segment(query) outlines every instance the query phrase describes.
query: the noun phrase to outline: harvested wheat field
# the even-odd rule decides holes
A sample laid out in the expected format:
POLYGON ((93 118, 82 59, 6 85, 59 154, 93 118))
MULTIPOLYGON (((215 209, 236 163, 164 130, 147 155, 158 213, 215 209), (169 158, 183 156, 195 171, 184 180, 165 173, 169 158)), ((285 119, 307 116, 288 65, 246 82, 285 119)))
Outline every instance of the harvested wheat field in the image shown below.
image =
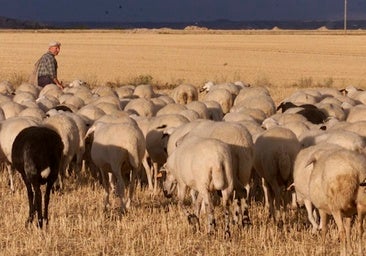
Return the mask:
MULTIPOLYGON (((36 60, 47 50, 48 41, 57 40, 62 43, 61 52, 57 57, 59 78, 66 83, 76 79, 81 79, 93 87, 109 85, 117 86, 131 84, 149 83, 168 94, 172 88, 182 83, 189 83, 199 87, 209 80, 216 83, 242 81, 253 86, 267 86, 276 104, 298 89, 322 87, 344 88, 349 85, 366 89, 366 33, 359 31, 350 32, 346 35, 341 31, 200 31, 147 30, 79 31, 18 31, 2 30, 0 34, 0 81, 8 80, 16 87, 28 77, 36 60)), ((252 200, 249 209, 252 225, 241 228, 231 225, 231 238, 225 238, 223 212, 220 207, 216 207, 215 214, 217 225, 215 233, 208 235, 205 216, 201 221, 201 230, 193 233, 186 217, 179 208, 175 197, 167 200, 160 189, 155 195, 145 187, 138 186, 131 207, 124 216, 117 211, 118 200, 113 197, 113 209, 103 213, 104 189, 84 169, 78 177, 67 177, 64 191, 51 193, 48 226, 40 231, 34 224, 27 228, 24 224, 28 213, 28 204, 24 185, 19 175, 15 173, 15 192, 11 193, 8 184, 8 174, 4 169, 0 177, 0 255, 183 255, 339 255, 339 247, 337 227, 331 220, 325 246, 322 246, 321 233, 313 234, 304 209, 288 210, 285 225, 281 229, 270 220, 261 200, 252 200)), ((352 241, 355 250, 357 229, 355 224, 352 229, 352 241)))

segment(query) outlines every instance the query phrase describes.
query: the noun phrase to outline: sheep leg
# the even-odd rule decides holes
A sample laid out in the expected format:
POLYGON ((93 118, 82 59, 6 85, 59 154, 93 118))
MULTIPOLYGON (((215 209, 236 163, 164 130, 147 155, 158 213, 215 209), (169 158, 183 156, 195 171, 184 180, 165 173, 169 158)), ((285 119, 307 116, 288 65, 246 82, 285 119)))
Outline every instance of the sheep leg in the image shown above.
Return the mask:
POLYGON ((152 173, 152 171, 150 165, 148 164, 147 159, 145 156, 142 160, 142 163, 146 173, 148 183, 148 187, 150 191, 153 191, 152 173))
POLYGON ((346 245, 345 228, 343 223, 343 219, 340 211, 337 211, 332 213, 334 219, 338 228, 338 231, 339 239, 341 243, 341 255, 346 255, 347 250, 346 249, 346 245))
POLYGON ((13 173, 13 169, 11 165, 7 164, 6 165, 7 170, 9 177, 10 189, 13 194, 15 191, 14 184, 13 173))
POLYGON ((154 181, 154 185, 153 190, 154 194, 157 193, 157 186, 158 184, 157 179, 158 169, 159 171, 158 167, 158 163, 154 162, 153 163, 153 169, 154 181))
POLYGON ((48 210, 50 198, 50 194, 53 184, 53 180, 52 182, 48 182, 47 184, 45 193, 44 198, 44 205, 45 203, 44 210, 44 214, 43 216, 47 226, 48 222, 48 210))
POLYGON ((124 194, 125 186, 121 171, 121 169, 122 168, 114 166, 116 167, 112 167, 113 173, 116 180, 116 190, 118 197, 119 195, 120 203, 120 210, 123 215, 126 211, 126 208, 124 194))
MULTIPOLYGON (((194 214, 190 214, 189 210, 187 208, 184 204, 184 199, 186 192, 186 185, 182 183, 178 183, 178 188, 177 195, 179 202, 179 206, 187 218, 188 220, 188 222, 192 227, 194 233, 198 230, 196 229, 200 230, 199 221, 198 217, 194 214)), ((201 195, 198 195, 198 199, 200 196, 201 195)))
POLYGON ((229 206, 228 204, 231 191, 226 190, 222 190, 222 204, 224 208, 224 212, 225 228, 225 238, 229 238, 231 236, 230 229, 230 221, 229 206))
POLYGON ((34 216, 35 211, 34 204, 34 196, 31 183, 29 182, 27 177, 26 176, 24 172, 21 172, 21 175, 26 187, 27 191, 28 200, 29 208, 29 213, 28 218, 25 224, 26 228, 30 223, 32 223, 34 216))
POLYGON ((249 208, 247 203, 247 199, 246 198, 242 198, 240 201, 241 210, 242 216, 242 225, 243 227, 249 225, 251 225, 251 221, 249 215, 249 208))
POLYGON ((109 179, 107 177, 107 173, 103 171, 100 171, 102 180, 102 183, 105 191, 104 198, 104 210, 105 212, 110 204, 109 201, 110 188, 109 179))
POLYGON ((327 232, 328 218, 328 214, 321 210, 319 210, 320 219, 321 227, 322 239, 324 245, 325 243, 325 241, 327 232))
POLYGON ((271 208, 270 207, 269 198, 268 184, 267 183, 264 179, 263 177, 262 180, 262 186, 264 194, 265 204, 264 204, 267 209, 271 208))
POLYGON ((38 227, 41 228, 43 227, 43 223, 42 208, 42 195, 40 187, 40 184, 34 184, 33 186, 35 195, 34 198, 35 209, 37 212, 38 223, 38 227))
POLYGON ((304 203, 307 212, 308 218, 308 219, 312 225, 312 232, 314 235, 319 228, 319 226, 314 218, 313 213, 313 207, 311 201, 310 201, 306 199, 305 198, 304 203))
POLYGON ((364 230, 363 227, 363 220, 365 215, 363 211, 362 210, 361 206, 358 205, 357 209, 358 213, 358 253, 359 255, 363 255, 362 237, 363 235, 364 230))
POLYGON ((210 195, 208 191, 204 191, 202 195, 203 200, 207 206, 207 211, 208 215, 207 218, 208 230, 208 234, 212 234, 214 232, 216 225, 214 215, 214 213, 212 201, 210 195))
POLYGON ((346 248, 349 254, 352 254, 351 237, 351 222, 352 218, 348 217, 345 218, 345 223, 344 223, 346 234, 346 248))
POLYGON ((140 171, 141 170, 141 166, 136 168, 135 168, 132 170, 130 183, 129 186, 129 202, 127 206, 128 209, 130 203, 132 202, 135 190, 135 185, 137 177, 137 175, 140 171))

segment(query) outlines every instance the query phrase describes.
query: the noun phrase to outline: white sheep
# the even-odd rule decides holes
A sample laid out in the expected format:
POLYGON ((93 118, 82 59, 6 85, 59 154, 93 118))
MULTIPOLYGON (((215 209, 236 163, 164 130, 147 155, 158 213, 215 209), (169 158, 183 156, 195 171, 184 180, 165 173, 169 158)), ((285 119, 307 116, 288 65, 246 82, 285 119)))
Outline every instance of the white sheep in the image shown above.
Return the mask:
POLYGON ((176 103, 183 104, 183 105, 191 102, 194 101, 198 100, 198 90, 194 85, 188 84, 181 84, 177 86, 177 87, 173 89, 172 94, 171 92, 172 97, 176 103))
POLYGON ((92 94, 101 97, 111 96, 119 98, 118 97, 118 96, 113 88, 109 86, 97 86, 92 90, 92 94))
POLYGON ((268 90, 263 87, 250 87, 240 90, 240 91, 238 95, 235 99, 233 107, 232 106, 231 112, 235 112, 235 109, 243 107, 258 109, 262 110, 265 113, 266 117, 270 117, 272 115, 276 113, 276 107, 274 102, 268 91, 268 90))
POLYGON ((6 165, 9 176, 10 186, 11 191, 13 192, 15 191, 12 172, 11 165, 11 161, 12 157, 11 153, 13 143, 16 137, 24 128, 32 126, 36 126, 40 124, 39 120, 29 117, 13 117, 0 122, 0 161, 6 165))
POLYGON ((309 183, 310 177, 314 167, 313 161, 318 159, 322 154, 337 150, 341 148, 340 146, 334 144, 324 143, 320 143, 300 150, 295 160, 294 165, 293 177, 296 194, 297 203, 300 205, 305 205, 307 212, 308 219, 312 226, 312 233, 314 233, 321 228, 320 227, 317 220, 314 216, 313 211, 313 205, 311 202, 310 198, 309 183))
POLYGON ((233 96, 232 96, 231 92, 226 89, 222 88, 220 89, 216 89, 208 92, 203 98, 204 101, 215 101, 219 103, 224 114, 228 113, 232 107, 234 102, 233 96))
POLYGON ((185 105, 187 109, 192 110, 199 114, 199 117, 203 119, 207 119, 209 118, 209 114, 207 106, 202 102, 200 101, 194 101, 190 102, 185 105))
POLYGON ((366 121, 366 105, 360 104, 349 109, 349 111, 348 115, 346 119, 347 122, 351 123, 359 121, 366 121))
POLYGON ((135 86, 131 85, 123 85, 125 86, 120 86, 116 88, 115 87, 115 91, 120 99, 123 98, 133 98, 133 93, 135 89, 135 86))
POLYGON ((13 117, 14 117, 18 116, 21 111, 25 109, 25 106, 22 105, 13 101, 8 101, 0 104, 0 108, 1 108, 4 114, 6 120, 7 119, 13 117))
POLYGON ((228 217, 229 213, 228 204, 231 195, 234 188, 234 183, 233 170, 231 156, 231 151, 228 145, 216 139, 210 138, 203 138, 193 136, 184 140, 168 158, 165 166, 166 174, 166 178, 163 184, 163 188, 165 196, 170 197, 177 184, 179 204, 187 215, 190 221, 192 221, 192 217, 185 208, 183 201, 185 197, 187 187, 199 193, 196 203, 196 217, 198 217, 202 199, 207 207, 208 216, 207 221, 209 234, 213 231, 215 224, 213 203, 211 197, 211 193, 216 190, 220 190, 222 195, 222 204, 225 208, 225 233, 229 235, 229 226, 228 217))
POLYGON ((131 114, 136 114, 140 116, 149 117, 155 116, 157 110, 154 104, 151 100, 143 98, 135 98, 137 99, 132 99, 128 102, 124 108, 124 112, 125 111, 131 114))
POLYGON ((91 157, 95 165, 100 168, 103 186, 105 190, 104 203, 104 207, 106 210, 109 205, 110 186, 113 178, 115 179, 117 185, 116 190, 120 200, 120 209, 123 214, 127 210, 133 197, 135 181, 135 178, 139 173, 143 156, 145 152, 145 138, 138 126, 127 122, 114 123, 96 122, 87 132, 86 137, 93 133, 93 140, 91 148, 91 157), (128 177, 127 181, 130 185, 129 192, 129 199, 127 202, 124 196, 125 184, 124 180, 126 176, 128 177), (130 181, 129 178, 131 173, 132 177, 130 181), (114 176, 109 176, 110 174, 114 176))
POLYGON ((63 181, 66 174, 68 174, 66 171, 70 164, 73 158, 77 153, 79 149, 80 145, 80 138, 79 131, 78 127, 73 118, 61 112, 58 112, 54 115, 50 116, 43 120, 43 125, 56 131, 60 136, 62 140, 64 146, 63 151, 63 158, 61 164, 59 175, 59 183, 60 189, 63 189, 64 187, 63 181))
MULTIPOLYGON (((213 138, 218 139, 225 143, 227 143, 230 147, 232 157, 235 182, 236 199, 238 199, 237 203, 241 203, 241 209, 236 209, 238 212, 234 215, 242 219, 243 226, 249 222, 247 199, 248 199, 250 187, 249 185, 252 172, 253 152, 253 141, 250 133, 246 128, 238 123, 228 122, 218 122, 207 120, 203 120, 201 119, 182 125, 172 132, 168 140, 167 152, 169 156, 172 152, 173 153, 179 142, 183 137, 192 136, 198 136, 208 138, 213 138), (243 191, 245 187, 246 193, 243 191)), ((238 218, 235 222, 239 221, 238 218)))
POLYGON ((207 107, 209 116, 208 119, 215 121, 222 121, 224 114, 220 104, 218 102, 214 101, 203 101, 203 102, 207 107))
POLYGON ((156 114, 156 116, 168 114, 179 114, 179 112, 187 109, 186 106, 178 103, 168 103, 168 104, 161 108, 156 114))
POLYGON ((156 95, 153 89, 152 85, 148 84, 139 84, 141 85, 137 85, 134 90, 133 95, 134 96, 141 98, 150 99, 156 96, 156 95))
POLYGON ((156 116, 150 119, 150 124, 147 130, 146 135, 146 149, 147 153, 145 157, 150 159, 152 168, 146 169, 146 172, 149 184, 149 188, 153 187, 153 191, 156 192, 157 188, 157 175, 158 171, 162 165, 166 162, 167 158, 166 147, 167 142, 164 135, 164 130, 170 128, 178 127, 189 122, 187 118, 181 115, 177 114, 168 114, 156 116), (152 181, 154 178, 154 182, 152 181))
POLYGON ((295 134, 289 129, 278 126, 265 131, 258 136, 254 145, 254 168, 257 173, 262 179, 264 193, 267 207, 269 206, 270 214, 275 222, 279 221, 280 226, 283 222, 282 218, 284 217, 282 213, 281 202, 283 202, 283 206, 286 207, 285 195, 283 195, 283 191, 293 182, 293 166, 296 156, 300 149, 300 144, 295 134))
POLYGON ((41 89, 41 87, 35 86, 31 84, 23 82, 15 89, 15 94, 17 94, 23 92, 31 93, 33 95, 37 98, 41 89))
POLYGON ((319 211, 321 220, 322 238, 324 244, 327 231, 328 215, 332 215, 337 225, 338 229, 339 238, 341 242, 341 255, 348 255, 352 252, 351 241, 351 224, 352 218, 356 213, 358 216, 358 227, 359 235, 358 240, 359 248, 358 252, 361 256, 363 252, 362 243, 363 227, 363 220, 366 213, 366 195, 365 190, 366 182, 366 158, 364 154, 360 154, 343 148, 336 151, 332 151, 326 154, 322 154, 314 163, 314 168, 311 174, 309 184, 310 200, 319 211))

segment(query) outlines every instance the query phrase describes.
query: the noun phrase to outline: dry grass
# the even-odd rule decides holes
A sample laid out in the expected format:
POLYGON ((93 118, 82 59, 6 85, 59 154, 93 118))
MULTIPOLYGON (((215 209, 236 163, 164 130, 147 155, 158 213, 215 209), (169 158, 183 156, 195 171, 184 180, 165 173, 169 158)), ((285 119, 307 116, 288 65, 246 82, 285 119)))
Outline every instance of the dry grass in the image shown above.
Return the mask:
POLYGON ((16 80, 17 76, 27 77, 30 73, 34 63, 47 49, 48 42, 55 39, 62 42, 62 48, 58 58, 60 79, 66 81, 81 79, 95 85, 104 85, 108 83, 133 83, 141 79, 148 78, 152 83, 162 85, 174 85, 185 82, 200 86, 207 81, 223 82, 241 80, 256 85, 266 85, 272 90, 286 88, 285 93, 298 85, 306 87, 311 79, 311 86, 324 85, 339 87, 351 85, 362 87, 366 85, 366 70, 363 65, 366 61, 366 50, 365 45, 366 31, 354 31, 345 36, 341 31, 307 31, 301 32, 280 30, 248 31, 206 31, 200 33, 193 31, 155 30, 77 31, 0 31, 0 59, 2 63, 0 70, 0 80, 16 80))
MULTIPOLYGON (((104 214, 102 210, 103 189, 85 177, 81 185, 75 186, 76 182, 69 180, 68 189, 62 194, 55 193, 51 195, 50 214, 50 222, 46 229, 38 230, 34 225, 26 229, 24 225, 26 219, 28 208, 24 186, 18 175, 16 180, 17 188, 15 194, 11 194, 6 186, 6 175, 2 175, 0 181, 1 208, 2 217, 0 221, 0 255, 183 255, 296 255, 313 255, 322 251, 320 236, 311 235, 304 214, 297 215, 291 212, 284 230, 279 230, 271 223, 266 221, 266 214, 261 204, 253 201, 250 211, 253 225, 242 230, 232 226, 232 238, 226 241, 223 236, 223 219, 221 209, 217 207, 216 212, 218 226, 216 234, 210 236, 206 234, 206 222, 204 216, 201 222, 201 232, 193 234, 184 215, 179 211, 175 200, 165 199, 161 193, 153 197, 147 190, 139 188, 131 210, 124 216, 120 216, 116 209, 104 214)), ((338 249, 336 228, 332 226, 325 255, 336 254, 338 249)))
MULTIPOLYGON (((160 85, 176 85, 184 81, 199 86, 209 80, 219 82, 241 80, 257 85, 268 86, 275 101, 279 101, 300 87, 333 86, 338 88, 351 84, 361 87, 365 86, 366 72, 365 66, 366 60, 365 33, 358 31, 346 36, 340 32, 318 31, 303 32, 289 31, 233 31, 229 32, 207 31, 203 33, 160 30, 153 31, 0 31, 0 80, 10 80, 18 83, 31 72, 32 66, 38 57, 46 51, 48 41, 56 39, 62 42, 62 50, 58 57, 60 78, 67 82, 77 78, 93 84, 128 83, 145 79, 160 85)), ((283 230, 279 230, 266 220, 266 215, 260 203, 252 202, 250 213, 253 223, 252 227, 241 229, 233 228, 230 241, 223 238, 219 208, 216 212, 218 219, 218 229, 215 235, 209 236, 205 235, 205 220, 202 220, 203 231, 193 235, 185 218, 177 209, 176 202, 165 199, 160 192, 156 197, 143 189, 138 189, 132 208, 127 215, 120 217, 115 210, 104 214, 102 210, 103 189, 85 176, 80 186, 70 180, 67 189, 62 195, 56 193, 51 196, 50 213, 50 223, 47 229, 39 230, 34 227, 26 229, 24 225, 28 209, 26 194, 22 181, 17 177, 15 194, 11 194, 7 185, 7 176, 4 171, 0 177, 0 255, 316 255, 338 255, 338 246, 336 229, 333 223, 328 235, 326 251, 322 251, 320 236, 312 235, 303 212, 299 215, 291 213, 283 230)))

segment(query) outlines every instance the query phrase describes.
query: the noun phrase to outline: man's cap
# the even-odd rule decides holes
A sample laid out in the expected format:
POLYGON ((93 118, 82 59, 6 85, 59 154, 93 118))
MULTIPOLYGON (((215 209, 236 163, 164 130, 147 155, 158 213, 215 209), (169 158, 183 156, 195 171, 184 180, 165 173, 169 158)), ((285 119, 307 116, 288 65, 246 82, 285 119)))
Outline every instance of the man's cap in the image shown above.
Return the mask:
POLYGON ((57 41, 53 41, 49 43, 49 47, 58 46, 58 47, 61 46, 61 43, 57 41))

